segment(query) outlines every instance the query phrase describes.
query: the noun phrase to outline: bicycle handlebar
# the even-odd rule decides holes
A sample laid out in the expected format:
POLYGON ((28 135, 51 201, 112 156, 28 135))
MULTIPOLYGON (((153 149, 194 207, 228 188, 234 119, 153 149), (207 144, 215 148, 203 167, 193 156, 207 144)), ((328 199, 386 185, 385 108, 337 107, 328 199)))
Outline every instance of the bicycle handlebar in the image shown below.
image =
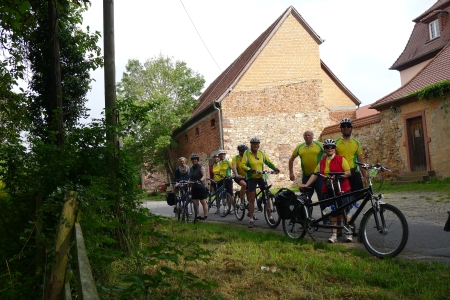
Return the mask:
POLYGON ((356 164, 363 168, 367 170, 368 169, 373 169, 378 170, 382 172, 386 171, 391 172, 392 172, 388 167, 384 166, 382 166, 378 163, 372 165, 365 163, 360 162, 356 162, 356 164))
POLYGON ((277 174, 280 172, 278 171, 258 171, 250 169, 253 174, 277 174))

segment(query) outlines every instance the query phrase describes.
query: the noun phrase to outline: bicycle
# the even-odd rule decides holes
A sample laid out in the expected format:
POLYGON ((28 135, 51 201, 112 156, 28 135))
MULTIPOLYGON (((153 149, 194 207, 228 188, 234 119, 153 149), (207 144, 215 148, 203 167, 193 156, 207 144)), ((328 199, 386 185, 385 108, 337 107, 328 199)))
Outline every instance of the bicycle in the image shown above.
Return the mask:
POLYGON ((179 188, 179 196, 177 196, 177 201, 176 206, 174 210, 175 214, 175 218, 179 221, 181 220, 187 223, 196 223, 197 219, 197 211, 194 204, 190 194, 190 185, 195 182, 189 181, 180 181, 176 183, 179 188))
MULTIPOLYGON (((261 198, 262 205, 264 205, 263 211, 265 220, 268 225, 272 228, 276 228, 280 224, 281 220, 279 217, 277 209, 274 204, 275 200, 275 196, 271 193, 270 189, 273 185, 268 185, 266 177, 264 175, 264 182, 265 180, 264 188, 259 191, 256 195, 255 199, 261 198), (270 216, 274 217, 273 218, 274 222, 270 222, 270 216)), ((240 198, 240 192, 236 190, 235 195, 235 206, 234 206, 236 218, 240 221, 242 221, 245 215, 245 210, 249 210, 249 204, 247 198, 245 197, 243 202, 240 198)), ((265 175, 270 174, 275 174, 275 171, 256 171, 256 174, 261 174, 265 175)))
POLYGON ((208 188, 207 196, 207 200, 208 210, 209 210, 213 207, 217 207, 219 215, 222 217, 224 217, 228 215, 230 211, 232 200, 232 196, 226 191, 225 184, 225 180, 231 180, 234 178, 231 176, 226 176, 218 175, 224 178, 218 181, 212 179, 208 179, 216 184, 216 188, 214 192, 215 193, 211 193, 208 188), (219 188, 218 185, 221 181, 223 183, 219 188))
MULTIPOLYGON (((333 229, 331 228, 341 229, 344 234, 358 236, 358 242, 362 242, 366 249, 370 254, 382 259, 386 257, 394 257, 401 253, 407 243, 408 237, 408 225, 406 219, 401 211, 393 205, 382 202, 383 194, 375 195, 371 179, 373 172, 367 172, 369 187, 344 194, 339 194, 333 197, 314 203, 308 198, 306 189, 303 189, 301 195, 297 197, 292 203, 292 210, 283 217, 282 223, 284 234, 291 238, 298 239, 303 238, 307 233, 314 240, 312 233, 320 228, 333 229), (318 219, 312 218, 307 209, 318 205, 321 203, 327 203, 330 205, 335 205, 335 210, 330 213, 325 214, 318 219), (319 223, 330 215, 344 213, 343 225, 323 225, 319 223), (348 220, 347 216, 346 208, 354 205, 359 200, 363 201, 360 205, 348 220), (370 207, 364 212, 357 232, 356 233, 354 223, 365 207, 370 201, 370 207), (337 200, 353 196, 348 203, 338 206, 337 200)), ((390 170, 386 167, 379 164, 371 165, 365 163, 355 162, 361 167, 367 170, 376 170, 376 173, 382 173, 390 170)), ((328 180, 332 180, 337 181, 338 188, 340 188, 338 177, 344 174, 344 172, 330 172, 328 177, 318 173, 314 173, 328 180)), ((381 180, 380 187, 384 181, 381 180)), ((281 205, 278 201, 276 205, 281 205)), ((287 211, 283 210, 283 214, 287 211)))

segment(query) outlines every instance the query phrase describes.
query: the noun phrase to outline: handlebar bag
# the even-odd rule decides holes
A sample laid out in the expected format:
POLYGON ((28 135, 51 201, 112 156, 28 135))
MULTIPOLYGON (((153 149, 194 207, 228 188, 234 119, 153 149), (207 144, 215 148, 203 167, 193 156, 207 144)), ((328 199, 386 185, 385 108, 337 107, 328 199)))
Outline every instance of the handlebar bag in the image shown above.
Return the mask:
POLYGON ((176 205, 176 197, 175 193, 171 192, 167 192, 169 193, 166 193, 166 200, 168 205, 171 206, 176 205))

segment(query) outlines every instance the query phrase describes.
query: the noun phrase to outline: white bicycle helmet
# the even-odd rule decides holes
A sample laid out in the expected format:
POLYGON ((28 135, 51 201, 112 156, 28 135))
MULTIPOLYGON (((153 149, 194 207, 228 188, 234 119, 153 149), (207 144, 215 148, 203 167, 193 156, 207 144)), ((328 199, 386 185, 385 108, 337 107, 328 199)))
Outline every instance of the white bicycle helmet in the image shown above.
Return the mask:
POLYGON ((351 127, 353 127, 353 121, 352 123, 351 119, 347 118, 343 118, 340 123, 340 126, 341 128, 343 124, 350 124, 351 127))
POLYGON ((335 140, 331 139, 326 139, 323 143, 324 148, 326 146, 332 146, 336 147, 336 143, 335 140))

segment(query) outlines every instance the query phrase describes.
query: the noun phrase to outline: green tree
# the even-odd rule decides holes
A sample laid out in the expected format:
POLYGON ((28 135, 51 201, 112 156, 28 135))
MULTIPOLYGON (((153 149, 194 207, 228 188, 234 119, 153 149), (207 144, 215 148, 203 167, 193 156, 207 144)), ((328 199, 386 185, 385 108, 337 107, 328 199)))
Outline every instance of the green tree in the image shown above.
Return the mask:
POLYGON ((167 163, 167 151, 170 144, 172 132, 187 120, 198 103, 197 98, 201 93, 205 80, 200 74, 187 67, 186 63, 181 61, 175 61, 171 58, 160 56, 148 60, 142 64, 137 60, 129 60, 121 82, 118 85, 118 108, 120 112, 120 126, 123 126, 126 136, 121 136, 124 140, 124 148, 138 158, 143 169, 150 172, 157 166, 167 163))

